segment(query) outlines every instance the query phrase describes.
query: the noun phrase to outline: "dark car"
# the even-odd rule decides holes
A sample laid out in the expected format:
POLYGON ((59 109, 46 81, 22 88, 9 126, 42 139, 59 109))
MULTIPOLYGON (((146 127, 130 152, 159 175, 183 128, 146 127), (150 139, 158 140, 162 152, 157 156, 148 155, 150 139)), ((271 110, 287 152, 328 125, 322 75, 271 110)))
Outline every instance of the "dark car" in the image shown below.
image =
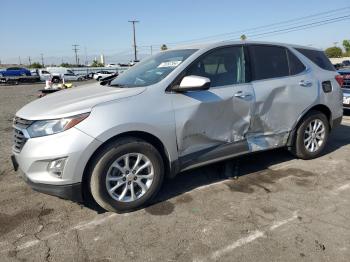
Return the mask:
POLYGON ((348 67, 350 66, 350 60, 344 60, 342 63, 343 66, 348 67))
POLYGON ((4 77, 17 76, 31 76, 31 72, 27 69, 25 68, 15 67, 11 67, 4 70, 0 71, 0 76, 4 77))

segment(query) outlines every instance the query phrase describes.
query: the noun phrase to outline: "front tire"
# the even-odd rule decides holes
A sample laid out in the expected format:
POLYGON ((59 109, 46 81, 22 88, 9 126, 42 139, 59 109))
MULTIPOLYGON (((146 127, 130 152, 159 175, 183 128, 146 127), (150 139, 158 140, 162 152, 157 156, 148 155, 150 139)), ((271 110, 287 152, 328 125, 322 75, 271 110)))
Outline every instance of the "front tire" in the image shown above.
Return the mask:
POLYGON ((315 158, 320 156, 322 153, 328 140, 329 132, 329 122, 326 116, 322 113, 318 111, 312 111, 306 115, 297 129, 296 138, 292 147, 291 152, 298 158, 306 160, 315 158))
POLYGON ((90 176, 90 192, 95 201, 103 208, 112 212, 122 212, 135 210, 143 206, 153 198, 159 190, 163 181, 164 171, 163 159, 155 147, 143 140, 129 137, 131 138, 125 138, 112 142, 99 153, 95 159, 90 176))

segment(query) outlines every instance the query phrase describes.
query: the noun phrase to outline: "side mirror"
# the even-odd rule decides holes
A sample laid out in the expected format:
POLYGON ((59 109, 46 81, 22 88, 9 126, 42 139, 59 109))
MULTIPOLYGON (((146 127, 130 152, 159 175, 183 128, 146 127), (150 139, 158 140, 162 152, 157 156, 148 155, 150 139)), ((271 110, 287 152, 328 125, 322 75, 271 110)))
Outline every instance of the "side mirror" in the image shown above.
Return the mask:
POLYGON ((191 75, 183 78, 180 84, 177 88, 174 89, 174 91, 179 92, 193 91, 208 90, 210 87, 211 82, 209 78, 199 76, 191 75))

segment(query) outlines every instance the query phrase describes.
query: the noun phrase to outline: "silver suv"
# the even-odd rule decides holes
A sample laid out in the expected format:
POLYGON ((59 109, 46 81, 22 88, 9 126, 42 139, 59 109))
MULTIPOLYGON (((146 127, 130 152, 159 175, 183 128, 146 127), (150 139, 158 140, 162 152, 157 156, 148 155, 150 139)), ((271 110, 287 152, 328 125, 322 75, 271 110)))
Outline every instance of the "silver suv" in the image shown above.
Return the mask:
POLYGON ((342 122, 342 95, 335 70, 323 52, 309 47, 270 43, 246 42, 223 42, 202 46, 195 46, 162 52, 150 57, 103 86, 96 83, 49 95, 30 103, 17 112, 14 123, 13 163, 34 190, 81 202, 91 197, 104 209, 121 212, 139 208, 152 198, 160 188, 164 177, 173 177, 179 172, 252 152, 286 147, 298 158, 311 159, 320 155, 325 147, 330 131, 342 122))

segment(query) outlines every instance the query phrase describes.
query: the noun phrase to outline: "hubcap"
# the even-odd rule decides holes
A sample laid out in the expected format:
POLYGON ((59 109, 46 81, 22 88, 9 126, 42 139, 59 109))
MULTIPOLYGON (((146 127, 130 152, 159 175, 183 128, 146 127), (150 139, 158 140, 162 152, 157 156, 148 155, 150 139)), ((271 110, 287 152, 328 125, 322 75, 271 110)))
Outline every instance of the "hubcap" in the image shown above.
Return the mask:
POLYGON ((324 143, 326 131, 324 123, 320 119, 316 119, 311 121, 305 130, 304 137, 304 145, 307 150, 312 153, 317 151, 322 145, 324 143))
POLYGON ((122 156, 112 163, 108 171, 106 178, 106 187, 109 194, 112 198, 118 201, 123 202, 131 202, 136 200, 140 198, 147 192, 151 185, 153 181, 154 173, 154 168, 152 163, 149 158, 144 155, 140 153, 130 153, 122 156))

